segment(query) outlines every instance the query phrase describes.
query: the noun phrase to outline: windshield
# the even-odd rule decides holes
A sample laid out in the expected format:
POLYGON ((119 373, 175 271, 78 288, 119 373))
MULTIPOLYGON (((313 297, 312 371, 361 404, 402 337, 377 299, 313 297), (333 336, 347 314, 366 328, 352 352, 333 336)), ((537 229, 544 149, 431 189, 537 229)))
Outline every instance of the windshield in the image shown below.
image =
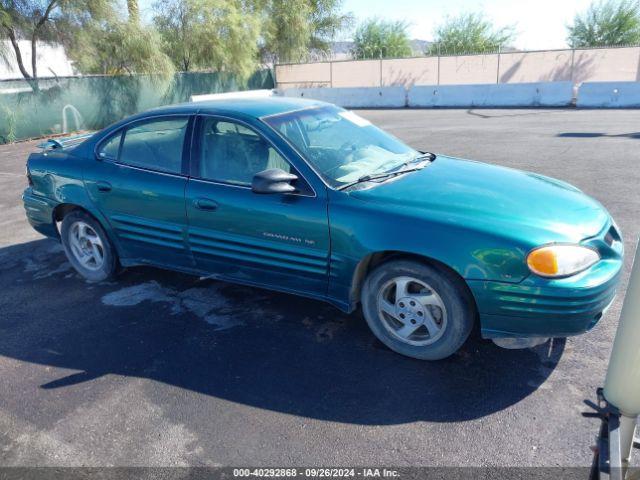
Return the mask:
POLYGON ((290 142, 312 165, 331 187, 339 187, 356 181, 364 176, 385 172, 396 169, 420 155, 417 151, 409 147, 391 135, 374 126, 368 121, 352 112, 333 106, 328 106, 315 109, 302 110, 263 119, 290 142))

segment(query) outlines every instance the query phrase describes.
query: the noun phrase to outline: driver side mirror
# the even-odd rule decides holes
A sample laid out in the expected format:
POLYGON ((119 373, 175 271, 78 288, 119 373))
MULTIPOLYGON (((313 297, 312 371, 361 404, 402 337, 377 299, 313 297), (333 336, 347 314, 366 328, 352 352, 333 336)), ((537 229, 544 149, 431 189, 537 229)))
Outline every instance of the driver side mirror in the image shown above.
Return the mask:
POLYGON ((296 175, 288 173, 278 168, 274 168, 265 170, 254 175, 252 182, 252 190, 254 193, 265 194, 272 194, 277 193, 281 194, 288 193, 292 193, 296 191, 295 187, 290 184, 299 178, 296 175))

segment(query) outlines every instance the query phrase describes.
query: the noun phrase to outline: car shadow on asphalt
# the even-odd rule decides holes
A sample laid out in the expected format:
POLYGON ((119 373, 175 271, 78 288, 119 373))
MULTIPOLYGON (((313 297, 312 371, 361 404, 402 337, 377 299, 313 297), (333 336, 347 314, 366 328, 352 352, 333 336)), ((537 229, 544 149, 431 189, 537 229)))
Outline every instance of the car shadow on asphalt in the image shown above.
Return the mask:
POLYGON ((601 138, 605 137, 610 138, 619 138, 640 139, 640 132, 634 132, 622 134, 609 134, 601 132, 564 132, 556 135, 557 137, 562 138, 601 138))
POLYGON ((503 410, 533 393, 548 378, 562 356, 565 340, 554 340, 530 350, 503 350, 474 334, 459 353, 439 362, 421 362, 392 353, 372 336, 360 314, 346 315, 323 302, 149 268, 128 269, 114 281, 89 285, 72 270, 58 244, 50 240, 39 240, 0 249, 0 356, 47 367, 45 382, 23 378, 22 392, 33 390, 33 395, 54 395, 57 390, 88 382, 109 374, 150 379, 176 387, 263 409, 322 420, 371 425, 408 423, 414 421, 453 422, 475 419, 503 410))

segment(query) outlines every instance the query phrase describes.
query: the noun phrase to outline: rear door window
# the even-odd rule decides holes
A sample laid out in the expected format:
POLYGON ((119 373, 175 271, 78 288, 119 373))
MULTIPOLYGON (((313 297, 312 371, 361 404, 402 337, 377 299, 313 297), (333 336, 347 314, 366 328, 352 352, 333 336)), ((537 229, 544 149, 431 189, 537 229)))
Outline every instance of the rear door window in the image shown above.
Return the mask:
MULTIPOLYGON (((159 119, 154 119, 134 124, 125 131, 117 162, 123 164, 158 171, 178 174, 182 172, 182 162, 185 139, 189 117, 164 117, 159 119)), ((108 142, 103 149, 107 146, 108 142)))
POLYGON ((110 138, 105 142, 101 146, 98 154, 101 159, 117 160, 121 141, 122 136, 122 132, 118 132, 118 133, 110 138))

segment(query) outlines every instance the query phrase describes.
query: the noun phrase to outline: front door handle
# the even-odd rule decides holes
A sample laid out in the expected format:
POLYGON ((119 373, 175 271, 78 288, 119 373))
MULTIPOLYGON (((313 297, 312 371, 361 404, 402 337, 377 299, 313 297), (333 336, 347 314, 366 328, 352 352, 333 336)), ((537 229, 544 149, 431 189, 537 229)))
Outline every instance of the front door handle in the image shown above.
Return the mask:
POLYGON ((98 181, 96 184, 99 192, 109 192, 113 189, 110 183, 105 181, 98 181))
POLYGON ((214 201, 210 199, 204 198, 197 198, 194 200, 194 204, 196 208, 201 210, 208 211, 213 211, 217 210, 218 204, 214 201))

